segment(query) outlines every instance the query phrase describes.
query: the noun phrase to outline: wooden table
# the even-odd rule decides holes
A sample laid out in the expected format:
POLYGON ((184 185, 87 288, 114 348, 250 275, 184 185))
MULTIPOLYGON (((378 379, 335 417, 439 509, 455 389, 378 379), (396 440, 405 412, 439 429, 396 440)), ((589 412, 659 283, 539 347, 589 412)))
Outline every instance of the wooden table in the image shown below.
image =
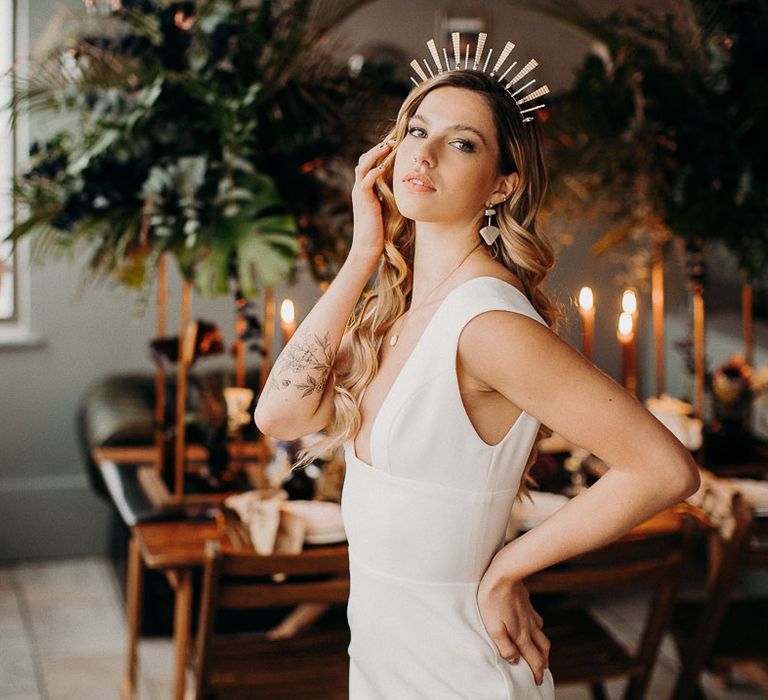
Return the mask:
MULTIPOLYGON (((192 522, 161 522, 136 524, 132 529, 133 536, 130 543, 128 569, 127 610, 129 633, 128 658, 125 676, 122 685, 122 697, 126 700, 134 697, 137 674, 137 654, 140 631, 143 567, 165 572, 175 592, 174 621, 174 699, 184 700, 186 657, 190 642, 193 570, 204 564, 204 542, 210 539, 217 540, 227 547, 229 543, 213 521, 192 522)), ((640 537, 652 533, 678 529, 684 513, 691 512, 691 507, 682 504, 660 513, 633 529, 626 537, 640 537)))
MULTIPOLYGON (((121 686, 121 696, 126 699, 134 697, 136 690, 138 641, 140 635, 141 603, 143 595, 143 567, 163 571, 174 591, 174 698, 184 700, 186 655, 190 640, 193 570, 204 563, 204 543, 211 538, 225 545, 229 543, 214 521, 193 521, 173 521, 142 523, 131 526, 131 538, 129 545, 126 602, 129 637, 127 667, 121 686)), ((151 446, 97 448, 92 452, 96 463, 111 462, 120 465, 152 465, 156 459, 156 450, 151 446)), ((267 454, 264 442, 240 444, 238 453, 232 459, 262 464, 267 454)), ((193 471, 206 462, 207 450, 201 446, 189 445, 186 451, 188 469, 193 471)), ((178 496, 168 500, 189 503, 220 502, 226 494, 178 496)))
MULTIPOLYGON (((129 547, 127 586, 127 616, 129 636, 126 670, 121 686, 121 695, 124 700, 135 698, 138 666, 137 656, 140 633, 141 605, 143 590, 143 572, 145 567, 164 572, 174 591, 174 622, 173 633, 174 655, 174 699, 184 700, 187 653, 189 648, 192 612, 192 579, 194 570, 204 564, 204 547, 207 540, 215 540, 230 548, 233 544, 219 528, 215 521, 193 521, 172 521, 140 523, 132 526, 129 547)), ((687 504, 679 504, 639 525, 624 537, 642 537, 647 533, 673 530, 679 528, 683 513, 697 511, 687 504)), ((134 463, 145 460, 152 453, 145 448, 113 448, 99 451, 95 457, 116 462, 134 463)))
MULTIPOLYGON (((137 656, 140 628, 143 571, 144 567, 164 572, 175 592, 173 641, 174 645, 174 699, 180 700, 184 698, 187 654, 190 644, 190 633, 192 613, 192 579, 193 571, 204 564, 205 557, 204 550, 206 540, 214 540, 231 549, 232 544, 215 523, 210 521, 179 522, 165 522, 143 523, 133 526, 129 550, 127 598, 127 613, 129 632, 128 655, 126 671, 121 687, 121 695, 126 700, 135 696, 138 665, 137 656)), ((338 547, 338 543, 327 546, 338 547)))
POLYGON ((189 646, 192 609, 192 575, 194 568, 204 564, 204 543, 210 539, 224 543, 224 539, 215 522, 208 521, 186 522, 174 522, 142 523, 133 526, 129 549, 127 592, 127 615, 129 636, 127 666, 121 689, 121 696, 126 700, 134 697, 136 689, 138 640, 139 642, 144 567, 164 572, 175 593, 173 638, 174 648, 174 699, 183 700, 185 689, 186 657, 189 646))

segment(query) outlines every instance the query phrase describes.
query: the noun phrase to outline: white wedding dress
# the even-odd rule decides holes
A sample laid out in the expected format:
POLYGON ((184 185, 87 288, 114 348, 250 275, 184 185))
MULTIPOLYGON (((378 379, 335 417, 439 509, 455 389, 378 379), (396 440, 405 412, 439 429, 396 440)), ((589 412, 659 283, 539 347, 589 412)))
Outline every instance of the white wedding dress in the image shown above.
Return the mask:
POLYGON ((349 683, 351 700, 554 700, 554 684, 548 668, 539 687, 524 657, 515 666, 500 656, 482 621, 477 602, 477 587, 493 555, 503 546, 506 526, 523 471, 537 434, 539 421, 524 411, 497 445, 489 445, 477 434, 464 409, 454 364, 459 334, 468 320, 485 311, 504 310, 523 314, 546 325, 524 294, 504 280, 484 275, 459 284, 441 302, 385 398, 371 427, 372 466, 357 458, 353 439, 345 443, 346 470, 342 494, 342 514, 349 544, 351 588, 347 614, 351 631, 349 683))

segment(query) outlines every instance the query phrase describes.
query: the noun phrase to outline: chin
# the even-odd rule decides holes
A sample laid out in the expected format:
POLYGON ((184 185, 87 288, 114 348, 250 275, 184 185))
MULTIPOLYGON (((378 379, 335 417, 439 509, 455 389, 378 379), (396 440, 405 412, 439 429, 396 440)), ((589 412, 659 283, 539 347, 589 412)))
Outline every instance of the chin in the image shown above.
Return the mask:
POLYGON ((432 211, 432 207, 426 207, 422 205, 415 205, 412 203, 398 203, 398 209, 403 217, 415 221, 434 223, 442 219, 432 211))
POLYGON ((409 219, 416 221, 434 222, 441 218, 437 212, 437 208, 434 203, 427 203, 412 193, 407 191, 399 192, 396 189, 393 193, 397 208, 401 215, 409 219))

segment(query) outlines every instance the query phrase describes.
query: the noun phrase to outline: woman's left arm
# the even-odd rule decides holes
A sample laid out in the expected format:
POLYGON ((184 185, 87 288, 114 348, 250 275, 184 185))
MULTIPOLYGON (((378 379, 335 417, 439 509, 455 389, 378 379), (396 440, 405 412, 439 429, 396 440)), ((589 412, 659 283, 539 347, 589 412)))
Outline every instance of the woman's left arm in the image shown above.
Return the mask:
POLYGON ((537 683, 543 682, 543 670, 548 664, 549 642, 541 631, 542 619, 531 607, 522 581, 532 573, 615 540, 651 516, 696 492, 700 482, 698 468, 687 449, 632 395, 545 326, 521 314, 493 310, 479 315, 466 324, 459 341, 459 357, 464 370, 571 442, 588 450, 611 467, 593 486, 578 495, 542 523, 505 545, 493 558, 482 579, 477 597, 489 632, 504 658, 525 658, 532 670, 537 683))
POLYGON ((594 485, 571 500, 547 520, 511 542, 497 553, 492 564, 494 576, 519 580, 539 570, 615 540, 646 519, 696 492, 700 482, 698 467, 686 447, 631 394, 548 328, 521 314, 491 310, 472 319, 461 334, 459 352, 464 369, 572 443, 587 449, 611 467, 594 485))

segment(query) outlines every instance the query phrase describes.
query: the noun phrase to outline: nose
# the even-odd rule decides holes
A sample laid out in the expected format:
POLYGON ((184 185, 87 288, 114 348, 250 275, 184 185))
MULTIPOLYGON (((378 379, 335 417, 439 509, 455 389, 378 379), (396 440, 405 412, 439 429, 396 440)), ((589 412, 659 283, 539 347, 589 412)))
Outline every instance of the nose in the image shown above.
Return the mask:
POLYGON ((427 167, 432 167, 434 163, 433 162, 433 157, 429 155, 429 153, 423 144, 413 155, 414 161, 417 167, 423 164, 427 167))
POLYGON ((435 164, 434 157, 431 153, 430 148, 422 141, 417 149, 413 152, 413 158, 417 168, 423 163, 425 167, 430 168, 435 164))

